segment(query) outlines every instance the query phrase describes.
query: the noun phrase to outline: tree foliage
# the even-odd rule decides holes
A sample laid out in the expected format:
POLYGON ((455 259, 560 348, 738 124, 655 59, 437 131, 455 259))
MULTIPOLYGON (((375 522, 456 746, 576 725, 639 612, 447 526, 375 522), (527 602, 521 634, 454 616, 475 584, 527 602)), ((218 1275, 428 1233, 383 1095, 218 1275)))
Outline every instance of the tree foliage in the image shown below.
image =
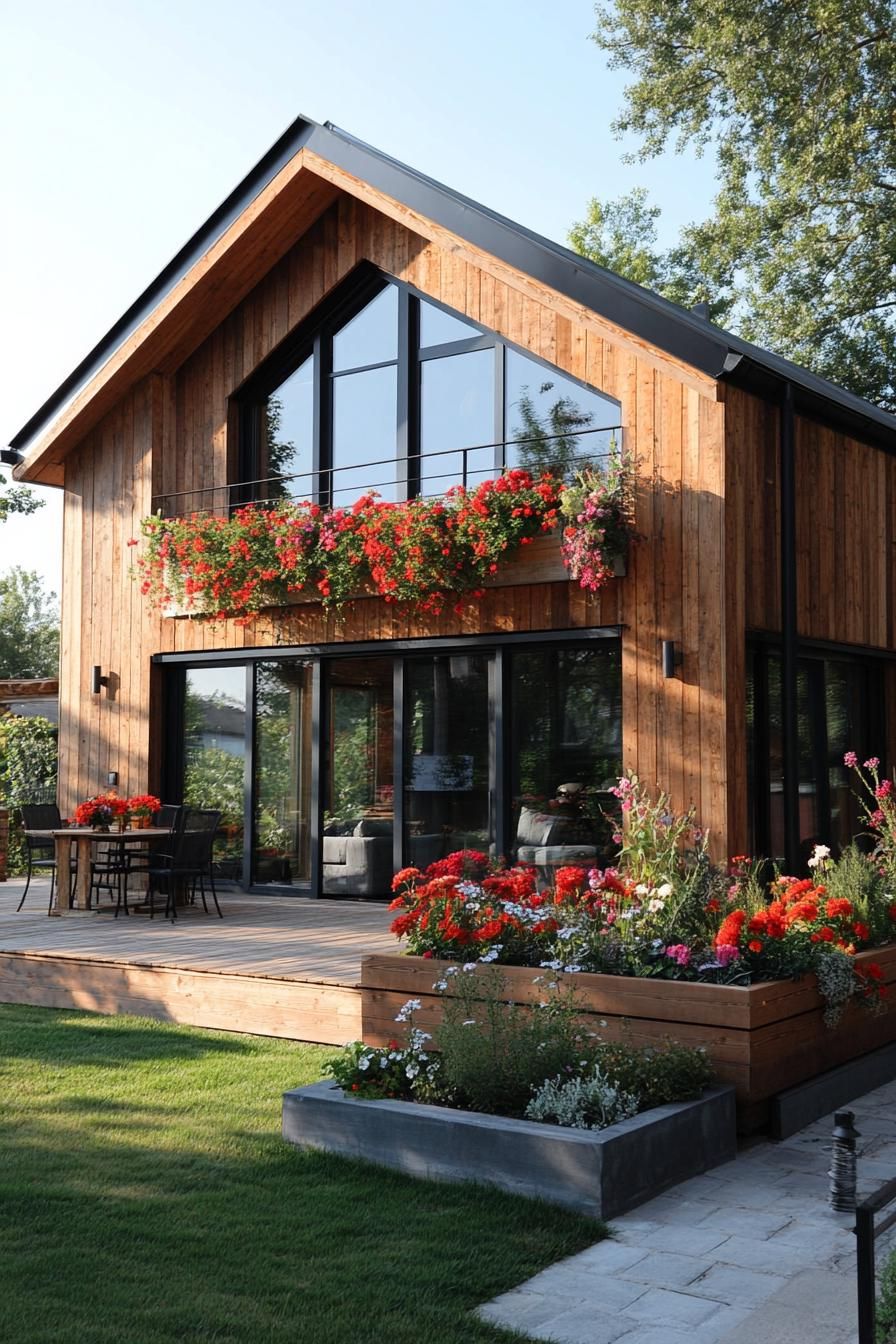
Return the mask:
POLYGON ((30 514, 42 507, 45 501, 36 497, 27 487, 14 486, 7 489, 7 481, 4 475, 0 473, 0 523, 5 522, 10 513, 30 514))
POLYGON ((12 809, 9 838, 8 859, 9 870, 14 873, 24 870, 25 860, 23 834, 15 809, 23 803, 55 801, 57 781, 57 729, 47 719, 37 716, 28 718, 5 714, 0 720, 0 806, 12 809))
POLYGON ((620 202, 592 203, 590 215, 571 235, 580 251, 682 302, 711 296, 714 318, 730 322, 747 338, 768 346, 890 409, 896 409, 896 119, 893 115, 896 63, 893 0, 695 0, 616 0, 613 6, 598 5, 595 41, 609 56, 610 65, 633 74, 615 131, 640 137, 642 161, 670 146, 716 152, 720 185, 712 218, 684 229, 676 249, 664 254, 655 248, 655 211, 639 192, 620 202))
POLYGON ((37 572, 15 567, 0 577, 0 678, 28 678, 57 676, 59 651, 59 617, 54 594, 46 592, 37 572))

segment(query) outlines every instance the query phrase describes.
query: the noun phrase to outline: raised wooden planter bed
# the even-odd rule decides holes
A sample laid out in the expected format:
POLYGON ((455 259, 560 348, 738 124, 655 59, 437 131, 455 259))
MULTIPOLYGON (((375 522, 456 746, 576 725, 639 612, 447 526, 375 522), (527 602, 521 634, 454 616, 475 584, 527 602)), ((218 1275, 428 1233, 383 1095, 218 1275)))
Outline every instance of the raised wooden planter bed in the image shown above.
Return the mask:
MULTIPOLYGON (((796 980, 764 982, 747 988, 583 973, 564 978, 575 987, 584 1014, 606 1024, 593 1028, 607 1039, 625 1039, 638 1046, 670 1041, 706 1049, 720 1081, 735 1085, 740 1130, 747 1133, 763 1128, 768 1122, 770 1099, 776 1094, 896 1040, 896 1007, 878 1016, 852 1002, 836 1028, 823 1024, 824 1004, 813 975, 796 980)), ((402 955, 372 955, 361 960, 362 1036, 368 1044, 384 1044, 396 1035, 395 1015, 410 997, 422 1001, 415 1022, 427 1030, 441 1019, 443 997, 432 987, 452 963, 402 955)), ((509 995, 522 1004, 543 997, 543 989, 532 981, 546 972, 520 967, 501 967, 509 995)), ((882 968, 884 985, 896 984, 896 944, 858 955, 858 963, 876 962, 882 968)))

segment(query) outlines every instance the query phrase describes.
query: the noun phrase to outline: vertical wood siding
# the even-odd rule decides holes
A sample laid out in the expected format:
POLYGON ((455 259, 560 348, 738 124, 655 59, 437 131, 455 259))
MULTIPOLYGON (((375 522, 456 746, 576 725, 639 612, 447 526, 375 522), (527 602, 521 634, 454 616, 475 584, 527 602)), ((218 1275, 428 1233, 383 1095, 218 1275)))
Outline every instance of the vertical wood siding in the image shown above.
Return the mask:
MULTIPOLYGON (((702 395, 656 363, 608 340, 553 307, 550 290, 536 300, 531 279, 518 289, 358 202, 342 197, 172 376, 152 375, 133 390, 67 460, 61 712, 61 804, 65 810, 104 783, 106 770, 117 769, 124 792, 156 784, 165 726, 154 716, 155 739, 150 742, 150 704, 158 695, 158 670, 151 680, 150 656, 160 652, 547 629, 623 624, 623 730, 625 761, 647 781, 668 790, 676 806, 695 805, 721 856, 727 851, 732 798, 742 807, 742 740, 743 609, 726 604, 727 568, 754 558, 744 509, 737 514, 738 538, 732 549, 730 511, 726 505, 725 404, 702 395), (638 527, 644 539, 631 553, 628 578, 611 582, 597 599, 568 582, 493 589, 459 615, 425 616, 372 600, 357 601, 340 617, 311 605, 261 616, 246 628, 163 619, 149 609, 127 574, 135 553, 127 544, 156 494, 213 487, 227 481, 229 396, 266 355, 363 258, 621 401, 624 439, 639 460, 638 527), (666 682, 660 672, 660 640, 673 638, 685 657, 679 676, 666 682), (119 680, 113 697, 90 695, 90 669, 98 661, 119 680)), ((750 441, 763 416, 756 410, 755 421, 737 432, 750 441)), ((762 474, 745 448, 742 471, 762 474)))

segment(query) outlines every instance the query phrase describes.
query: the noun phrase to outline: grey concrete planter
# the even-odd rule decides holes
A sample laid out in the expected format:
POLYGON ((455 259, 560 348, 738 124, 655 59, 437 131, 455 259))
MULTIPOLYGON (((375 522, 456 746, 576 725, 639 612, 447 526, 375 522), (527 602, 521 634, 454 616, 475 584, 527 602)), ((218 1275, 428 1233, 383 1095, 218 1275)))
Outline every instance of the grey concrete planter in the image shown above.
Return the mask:
POLYGON ((565 1129, 551 1125, 397 1101, 357 1100, 326 1081, 285 1092, 283 1100, 283 1136, 292 1144, 359 1158, 434 1180, 480 1182, 566 1206, 597 1217, 610 1218, 628 1210, 677 1183, 735 1157, 736 1147, 734 1088, 727 1086, 708 1089, 699 1100, 659 1107, 599 1132, 565 1129))

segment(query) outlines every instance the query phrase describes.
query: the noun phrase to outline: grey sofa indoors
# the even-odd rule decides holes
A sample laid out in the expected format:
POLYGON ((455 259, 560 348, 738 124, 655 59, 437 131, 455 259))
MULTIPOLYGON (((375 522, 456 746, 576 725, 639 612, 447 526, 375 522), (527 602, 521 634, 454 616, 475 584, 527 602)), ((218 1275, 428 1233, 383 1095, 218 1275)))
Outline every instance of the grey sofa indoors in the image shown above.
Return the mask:
POLYGON ((520 815, 517 829, 515 858, 518 862, 535 865, 540 883, 551 884, 556 867, 593 863, 598 855, 595 845, 575 842, 576 819, 561 813, 541 813, 523 806, 520 815))

